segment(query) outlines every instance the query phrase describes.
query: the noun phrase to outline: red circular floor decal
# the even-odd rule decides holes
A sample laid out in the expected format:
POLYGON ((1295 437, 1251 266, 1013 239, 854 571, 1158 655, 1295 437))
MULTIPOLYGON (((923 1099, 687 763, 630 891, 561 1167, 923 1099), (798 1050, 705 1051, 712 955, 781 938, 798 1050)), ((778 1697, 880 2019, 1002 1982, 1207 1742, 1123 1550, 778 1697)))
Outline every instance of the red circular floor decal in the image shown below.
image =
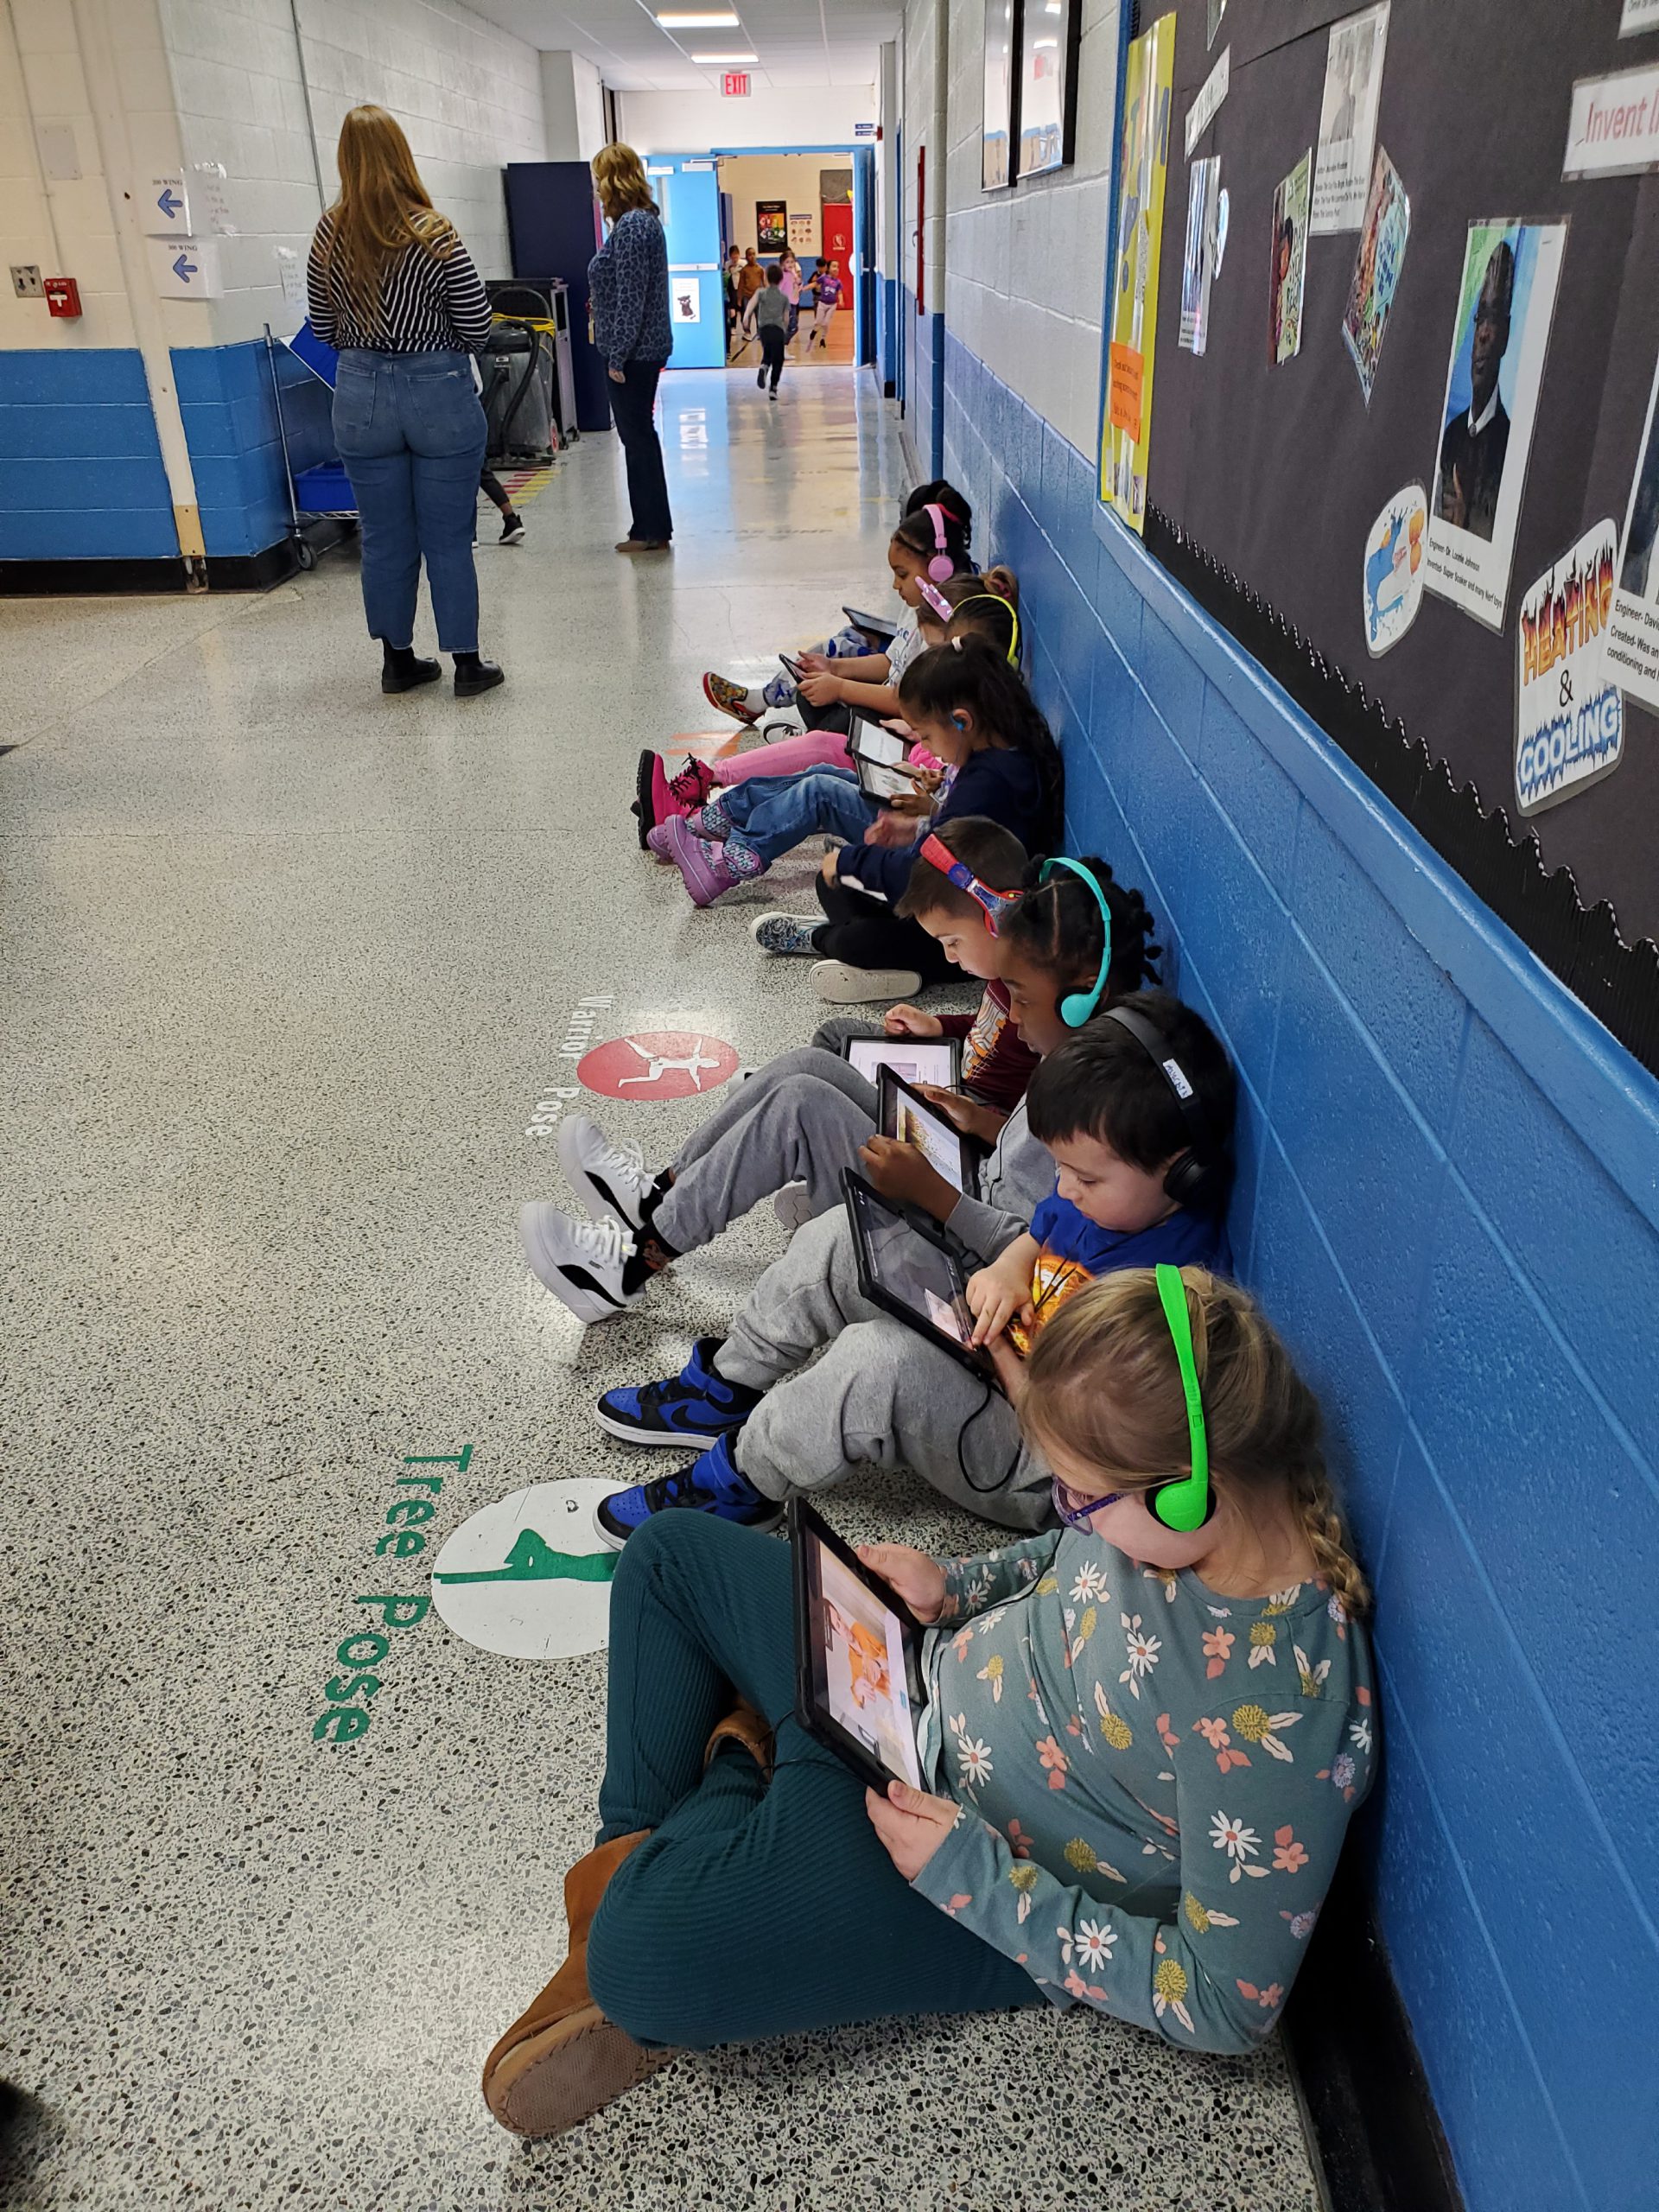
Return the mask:
POLYGON ((723 1040, 696 1032, 641 1033, 607 1041, 588 1052, 576 1065, 577 1080, 588 1090, 614 1099, 658 1102, 706 1094, 730 1077, 740 1065, 737 1052, 723 1040))

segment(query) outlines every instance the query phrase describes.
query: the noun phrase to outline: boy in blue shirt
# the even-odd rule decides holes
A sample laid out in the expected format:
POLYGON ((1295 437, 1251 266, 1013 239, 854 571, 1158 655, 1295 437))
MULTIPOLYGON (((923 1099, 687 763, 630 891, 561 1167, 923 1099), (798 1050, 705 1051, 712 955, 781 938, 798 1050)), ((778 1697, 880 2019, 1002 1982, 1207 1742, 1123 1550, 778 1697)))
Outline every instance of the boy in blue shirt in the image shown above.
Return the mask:
POLYGON ((1020 1351, 1065 1298, 1100 1273, 1167 1262, 1231 1273, 1224 1217, 1236 1084, 1225 1052, 1202 1018, 1165 993, 1144 991, 1116 1002, 1046 1055, 1027 1091, 1029 1128, 1057 1163, 1057 1192, 1039 1206, 1027 1230, 1005 1215, 975 1254, 987 1263, 968 1279, 975 1342, 988 1347, 1001 1388, 979 1377, 861 1294, 851 1228, 842 1208, 811 1220, 757 1284, 723 1344, 699 1346, 681 1377, 601 1397, 607 1427, 642 1443, 671 1446, 721 1431, 714 1445, 683 1471, 605 1498, 595 1515, 598 1531, 615 1546, 658 1511, 692 1509, 762 1529, 776 1526, 791 1491, 811 1491, 844 1481, 860 1463, 911 1467, 955 1503, 1009 1528, 1030 1531, 1052 1525, 1049 1468, 1021 1436, 1016 1408, 1025 1383, 1020 1351))

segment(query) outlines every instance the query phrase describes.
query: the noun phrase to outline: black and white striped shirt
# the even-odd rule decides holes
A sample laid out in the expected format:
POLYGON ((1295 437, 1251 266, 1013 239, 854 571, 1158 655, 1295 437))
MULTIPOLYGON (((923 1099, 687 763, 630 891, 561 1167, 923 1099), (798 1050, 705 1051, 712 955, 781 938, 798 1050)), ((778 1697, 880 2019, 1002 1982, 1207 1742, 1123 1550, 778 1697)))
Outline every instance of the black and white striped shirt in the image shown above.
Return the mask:
POLYGON ((377 311, 366 320, 347 298, 343 286, 330 277, 328 249, 334 224, 332 211, 324 214, 315 234, 308 265, 308 315, 315 333, 331 346, 395 353, 456 350, 481 352, 491 332, 492 309, 481 280, 464 245, 457 238, 447 257, 441 259, 413 243, 387 262, 383 271, 377 311))

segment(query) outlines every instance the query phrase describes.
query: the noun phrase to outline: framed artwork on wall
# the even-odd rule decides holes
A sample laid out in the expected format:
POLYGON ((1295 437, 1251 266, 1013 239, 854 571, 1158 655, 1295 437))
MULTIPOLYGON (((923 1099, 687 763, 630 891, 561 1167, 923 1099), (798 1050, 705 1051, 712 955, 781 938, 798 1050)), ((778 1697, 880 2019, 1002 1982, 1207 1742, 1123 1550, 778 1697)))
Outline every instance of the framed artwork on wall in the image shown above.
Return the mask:
POLYGON ((1072 162, 1075 152, 1077 60, 1081 26, 1080 0, 1024 0, 1018 36, 1019 67, 1015 92, 1018 117, 1017 175, 1022 179, 1048 172, 1072 162))
POLYGON ((757 251, 762 254, 780 252, 789 246, 788 216, 787 202, 782 200, 764 200, 756 202, 757 251))
MULTIPOLYGON (((1014 103, 1021 0, 984 0, 983 98, 982 159, 982 189, 988 191, 1008 188, 1014 179, 1014 103)), ((1044 0, 1031 0, 1032 5, 1040 8, 1044 0)))

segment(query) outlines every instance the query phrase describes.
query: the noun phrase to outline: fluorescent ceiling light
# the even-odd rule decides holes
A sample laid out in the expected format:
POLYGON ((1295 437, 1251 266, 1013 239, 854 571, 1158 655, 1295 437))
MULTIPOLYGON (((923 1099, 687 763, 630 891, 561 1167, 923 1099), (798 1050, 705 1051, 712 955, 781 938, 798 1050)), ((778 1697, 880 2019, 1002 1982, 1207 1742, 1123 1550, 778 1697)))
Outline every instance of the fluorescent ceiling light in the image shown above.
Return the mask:
POLYGON ((758 60, 754 52, 734 51, 722 53, 694 53, 689 57, 695 65, 709 66, 753 64, 758 60))
POLYGON ((1046 48, 1054 48, 1058 47, 1058 40, 1054 38, 1040 38, 1033 41, 1033 51, 1046 48))
POLYGON ((674 12, 658 14, 655 18, 659 25, 667 29, 737 27, 739 21, 737 13, 728 10, 674 12))

